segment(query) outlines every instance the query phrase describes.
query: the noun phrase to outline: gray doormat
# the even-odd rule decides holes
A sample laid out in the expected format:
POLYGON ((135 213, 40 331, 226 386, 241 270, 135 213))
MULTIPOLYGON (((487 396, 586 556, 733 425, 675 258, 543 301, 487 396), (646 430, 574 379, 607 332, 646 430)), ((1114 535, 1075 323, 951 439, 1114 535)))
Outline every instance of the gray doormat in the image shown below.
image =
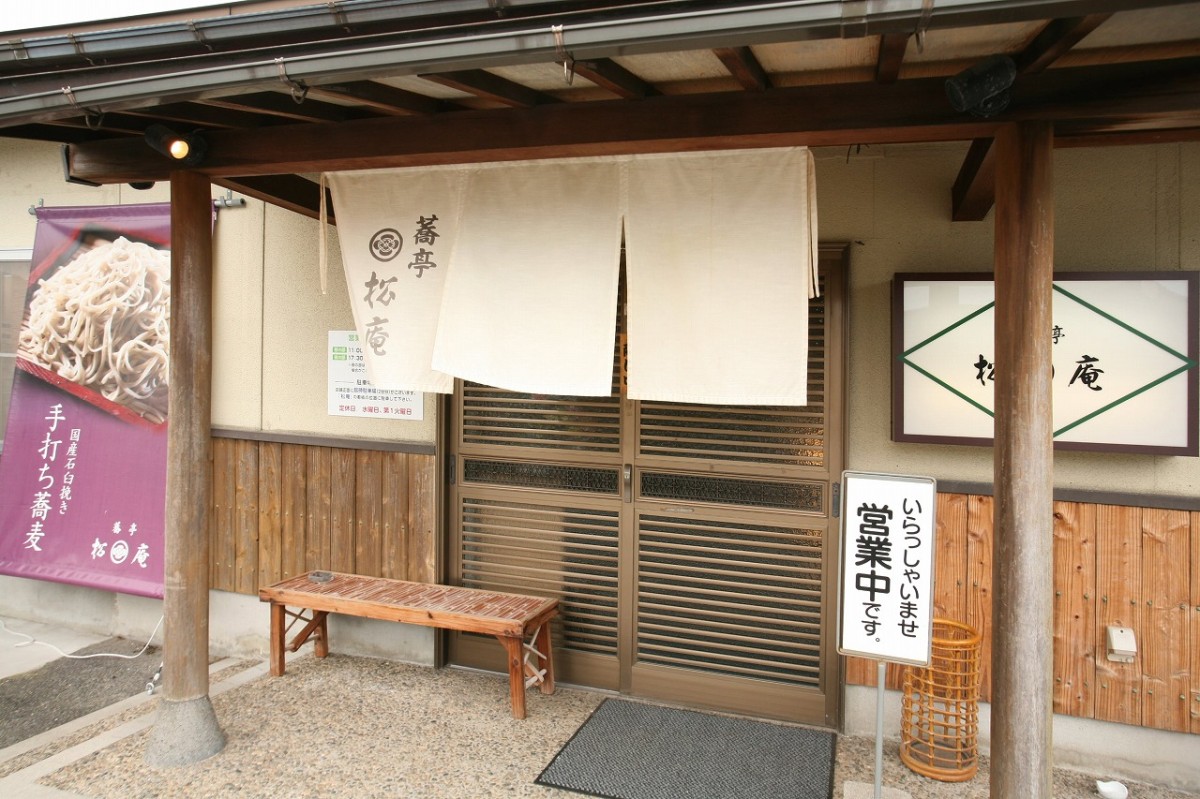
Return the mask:
POLYGON ((603 702, 537 778, 538 784, 611 799, 763 799, 768 796, 792 799, 829 799, 832 789, 835 735, 823 731, 610 699, 603 702))

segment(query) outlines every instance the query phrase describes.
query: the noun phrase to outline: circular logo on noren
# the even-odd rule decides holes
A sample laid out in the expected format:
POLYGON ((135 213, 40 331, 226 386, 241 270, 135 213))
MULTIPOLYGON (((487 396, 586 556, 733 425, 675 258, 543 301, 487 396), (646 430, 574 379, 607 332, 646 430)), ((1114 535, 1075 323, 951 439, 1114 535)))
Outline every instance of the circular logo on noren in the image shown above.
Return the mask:
POLYGON ((376 259, 383 262, 390 261, 398 255, 402 247, 402 236, 394 229, 387 228, 380 230, 373 235, 370 241, 369 246, 372 256, 376 259))

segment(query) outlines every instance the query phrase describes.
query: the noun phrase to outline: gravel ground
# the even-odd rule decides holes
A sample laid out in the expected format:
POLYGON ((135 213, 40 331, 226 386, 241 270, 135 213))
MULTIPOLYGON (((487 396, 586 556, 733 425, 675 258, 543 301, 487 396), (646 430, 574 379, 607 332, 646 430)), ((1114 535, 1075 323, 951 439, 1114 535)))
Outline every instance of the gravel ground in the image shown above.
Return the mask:
MULTIPOLYGON (((224 751, 202 763, 171 769, 154 769, 142 762, 146 733, 136 734, 42 779, 42 784, 98 799, 220 799, 326 799, 380 797, 483 799, 490 797, 579 797, 575 794, 535 785, 533 781, 604 696, 561 687, 553 697, 530 692, 526 721, 511 719, 506 678, 455 670, 436 670, 392 662, 332 655, 325 662, 306 657, 292 662, 283 678, 261 678, 212 699, 228 743, 224 751)), ((987 759, 981 758, 980 773, 969 783, 942 783, 916 775, 899 762, 894 744, 885 747, 885 785, 909 792, 916 799, 988 797, 987 759)), ((873 782, 874 742, 866 738, 840 738, 838 743, 834 796, 842 797, 844 781, 873 782)), ((1055 770, 1055 796, 1061 799, 1096 797, 1095 776, 1055 770)), ((1131 799, 1196 799, 1193 795, 1128 782, 1131 799)))
POLYGON ((0 680, 0 750, 11 745, 144 691, 147 683, 162 662, 159 647, 150 647, 144 654, 132 659, 101 657, 74 659, 79 656, 106 653, 135 656, 144 644, 120 638, 112 638, 74 652, 72 658, 59 658, 38 669, 0 680))

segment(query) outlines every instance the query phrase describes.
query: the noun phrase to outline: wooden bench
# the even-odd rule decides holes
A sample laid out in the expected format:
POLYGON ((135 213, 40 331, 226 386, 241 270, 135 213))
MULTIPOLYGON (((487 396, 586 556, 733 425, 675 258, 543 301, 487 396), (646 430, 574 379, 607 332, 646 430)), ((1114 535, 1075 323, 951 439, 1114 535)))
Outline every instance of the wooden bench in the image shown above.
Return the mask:
POLYGON ((260 599, 271 603, 270 659, 272 676, 281 676, 285 671, 284 650, 296 651, 313 636, 316 657, 325 657, 329 651, 327 614, 336 613, 496 636, 507 652, 513 717, 525 719, 525 690, 536 683, 544 694, 555 692, 549 621, 558 613, 559 600, 451 586, 428 584, 329 572, 309 572, 261 589, 260 599), (285 638, 296 622, 305 623, 288 645, 285 638))

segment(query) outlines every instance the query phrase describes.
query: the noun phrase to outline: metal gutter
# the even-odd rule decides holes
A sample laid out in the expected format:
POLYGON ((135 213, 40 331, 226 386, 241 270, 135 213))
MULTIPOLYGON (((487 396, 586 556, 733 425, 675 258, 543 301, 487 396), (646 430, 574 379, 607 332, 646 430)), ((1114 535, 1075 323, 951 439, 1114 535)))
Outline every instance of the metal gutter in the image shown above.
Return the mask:
MULTIPOLYGON (((270 58, 265 54, 290 48, 258 48, 239 55, 221 54, 236 61, 218 66, 181 69, 169 60, 160 63, 163 72, 120 80, 91 80, 120 72, 120 68, 97 66, 62 78, 73 85, 16 95, 0 101, 0 122, 44 120, 78 115, 85 110, 103 111, 225 94, 278 81, 282 72, 291 80, 317 84, 328 81, 555 61, 556 45, 551 23, 563 25, 566 46, 576 58, 604 58, 622 55, 823 38, 842 38, 915 30, 918 26, 949 27, 1078 15, 1099 11, 1177 5, 1185 0, 939 0, 927 16, 921 0, 782 0, 775 2, 724 4, 697 8, 695 3, 645 2, 615 6, 610 18, 595 19, 596 7, 588 6, 581 22, 571 22, 584 12, 547 14, 506 23, 503 28, 481 23, 410 31, 407 41, 270 58)), ((416 13, 437 4, 443 19, 449 6, 479 9, 486 0, 350 0, 335 7, 364 14, 416 13)), ((247 36, 265 25, 303 25, 329 12, 329 5, 219 19, 229 32, 247 36)), ((142 28, 119 32, 126 44, 146 32, 142 28)), ((542 5, 536 0, 510 0, 508 5, 542 5)), ((21 77, 13 76, 9 85, 20 92, 21 77)), ((316 43, 336 47, 337 40, 316 43)))
MULTIPOLYGON (((293 35, 303 41, 402 26, 414 33, 417 26, 470 17, 504 20, 536 13, 561 15, 595 11, 675 14, 683 16, 698 3, 679 0, 643 0, 631 2, 588 3, 547 0, 506 0, 501 5, 493 0, 337 0, 327 3, 286 9, 58 35, 16 38, 0 43, 0 70, 7 64, 35 67, 40 63, 90 63, 189 46, 229 48, 257 40, 293 35)), ((1178 4, 1190 0, 936 0, 928 22, 930 27, 985 24, 1072 16, 1178 4)), ((829 21, 844 19, 844 34, 867 35, 870 21, 906 22, 910 31, 923 15, 923 0, 801 0, 794 4, 821 8, 820 16, 829 21)))
MULTIPOLYGON (((10 40, 0 44, 0 68, 9 63, 17 63, 24 67, 35 67, 41 62, 60 64, 72 60, 85 63, 191 46, 210 47, 230 47, 242 42, 293 35, 311 39, 336 35, 345 35, 355 30, 377 28, 382 25, 419 27, 437 19, 453 18, 465 14, 497 17, 496 7, 485 0, 341 0, 324 4, 272 11, 162 23, 97 31, 10 40)), ((505 7, 549 6, 551 0, 513 0, 505 7)))

